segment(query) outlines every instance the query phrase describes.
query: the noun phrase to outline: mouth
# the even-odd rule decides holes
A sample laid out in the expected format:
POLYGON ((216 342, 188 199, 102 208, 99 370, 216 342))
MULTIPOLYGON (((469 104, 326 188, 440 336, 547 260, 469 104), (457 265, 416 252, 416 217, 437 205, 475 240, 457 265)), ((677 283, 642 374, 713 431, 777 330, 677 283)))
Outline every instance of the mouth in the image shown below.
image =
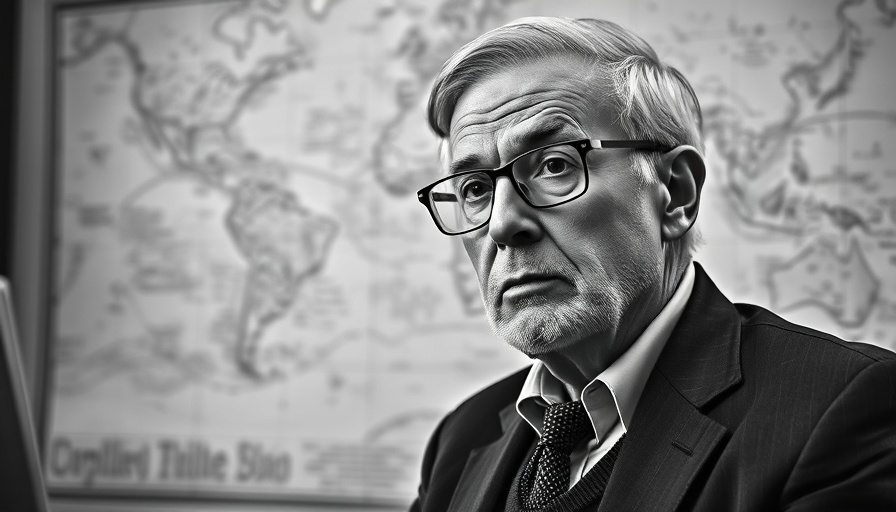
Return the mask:
POLYGON ((499 291, 499 296, 508 299, 538 293, 543 293, 560 284, 568 282, 561 277, 554 274, 531 273, 514 276, 505 280, 502 284, 499 291))

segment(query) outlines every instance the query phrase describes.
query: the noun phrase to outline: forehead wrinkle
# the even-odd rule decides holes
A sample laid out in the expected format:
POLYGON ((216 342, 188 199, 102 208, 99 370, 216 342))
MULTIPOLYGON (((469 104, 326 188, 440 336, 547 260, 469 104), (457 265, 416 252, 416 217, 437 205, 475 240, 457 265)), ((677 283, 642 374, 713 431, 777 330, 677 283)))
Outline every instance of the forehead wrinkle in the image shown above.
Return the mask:
POLYGON ((589 100, 580 94, 574 92, 554 89, 546 89, 527 92, 495 107, 486 106, 479 110, 474 109, 458 118, 453 124, 451 132, 462 131, 472 126, 483 125, 488 126, 502 121, 512 115, 546 103, 555 102, 565 102, 572 106, 583 108, 581 104, 589 100))
MULTIPOLYGON (((532 113, 518 124, 502 127, 495 131, 483 130, 478 133, 487 132, 495 135, 495 141, 500 163, 499 167, 514 157, 534 147, 567 140, 571 137, 579 137, 586 133, 584 127, 570 115, 567 110, 555 107, 549 108, 532 113), (525 125, 525 121, 537 117, 542 117, 533 124, 525 125)), ((474 168, 484 168, 490 165, 489 158, 473 151, 449 163, 449 174, 474 168)), ((463 137, 473 134, 469 133, 463 137)))
MULTIPOLYGON (((562 69, 557 76, 538 81, 528 80, 528 72, 520 68, 513 73, 525 73, 511 80, 509 89, 499 85, 503 79, 487 80, 480 84, 486 89, 477 89, 477 83, 458 100, 445 142, 447 159, 445 165, 449 173, 462 170, 458 165, 461 161, 483 168, 492 167, 506 156, 516 156, 518 146, 529 142, 538 143, 536 132, 544 132, 537 123, 542 120, 528 121, 534 117, 545 115, 545 122, 557 122, 551 117, 566 117, 570 128, 576 128, 575 136, 588 133, 591 119, 604 102, 600 84, 596 83, 592 72, 570 74, 562 69), (529 125, 515 129, 519 124, 529 125), (509 143, 517 147, 507 147, 509 143)), ((547 140, 556 134, 547 134, 542 138, 547 140)))
MULTIPOLYGON (((560 105, 550 105, 537 110, 529 108, 507 114, 500 119, 480 124, 470 124, 458 131, 461 133, 451 138, 451 145, 455 147, 468 137, 495 135, 501 140, 509 131, 513 136, 508 139, 513 147, 520 145, 526 136, 526 132, 518 133, 514 128, 535 117, 543 116, 545 125, 537 125, 538 131, 559 130, 563 124, 573 126, 584 132, 583 122, 587 119, 587 113, 579 106, 564 103, 560 105)), ((532 106, 538 106, 544 103, 556 103, 556 100, 549 100, 532 106)))
POLYGON ((494 110, 490 111, 471 112, 458 119, 457 130, 451 130, 455 133, 463 133, 456 141, 459 141, 468 135, 474 135, 493 132, 496 130, 495 125, 504 124, 510 124, 514 121, 513 116, 518 116, 523 114, 527 110, 544 104, 556 102, 558 100, 554 97, 550 97, 530 104, 519 106, 511 110, 505 105, 494 110), (498 113, 498 116, 488 120, 489 114, 498 113))
MULTIPOLYGON (((454 140, 452 145, 456 147, 464 139, 478 135, 494 135, 499 154, 504 154, 500 160, 504 161, 503 156, 513 156, 517 153, 527 150, 532 145, 540 145, 551 142, 549 139, 559 133, 565 132, 564 128, 574 128, 579 133, 568 133, 575 137, 587 134, 585 128, 576 118, 578 113, 579 118, 584 119, 584 112, 577 108, 572 109, 565 105, 561 106, 551 106, 537 111, 517 112, 519 118, 502 126, 492 127, 493 123, 473 127, 454 140), (534 125, 526 122, 540 116, 534 125)), ((456 170, 464 166, 459 165, 460 159, 449 167, 456 170)), ((467 155, 463 160, 472 160, 471 155, 467 155)))
POLYGON ((580 122, 564 108, 550 107, 546 109, 533 114, 521 120, 519 124, 500 130, 499 138, 502 142, 501 146, 511 149, 529 150, 528 146, 535 144, 550 143, 550 140, 545 140, 562 133, 568 128, 576 128, 580 133, 574 135, 578 136, 585 133, 584 128, 580 122), (539 119, 534 126, 524 126, 520 129, 513 129, 520 126, 523 122, 538 116, 544 117, 539 119))

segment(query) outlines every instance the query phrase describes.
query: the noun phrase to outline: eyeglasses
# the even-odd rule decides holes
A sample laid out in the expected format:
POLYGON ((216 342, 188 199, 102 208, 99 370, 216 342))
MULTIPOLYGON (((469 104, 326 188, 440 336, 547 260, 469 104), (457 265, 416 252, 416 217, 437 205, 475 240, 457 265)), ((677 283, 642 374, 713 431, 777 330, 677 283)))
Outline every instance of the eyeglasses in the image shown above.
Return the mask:
POLYGON ((498 177, 506 176, 510 179, 516 191, 528 205, 534 208, 549 208, 569 202, 583 195, 587 189, 589 176, 586 155, 592 149, 633 149, 645 151, 667 151, 671 148, 653 141, 641 140, 592 140, 584 139, 545 146, 524 153, 500 168, 463 171, 441 179, 418 191, 418 200, 427 208, 440 231, 447 235, 460 235, 477 229, 489 223, 494 202, 494 191, 498 177))

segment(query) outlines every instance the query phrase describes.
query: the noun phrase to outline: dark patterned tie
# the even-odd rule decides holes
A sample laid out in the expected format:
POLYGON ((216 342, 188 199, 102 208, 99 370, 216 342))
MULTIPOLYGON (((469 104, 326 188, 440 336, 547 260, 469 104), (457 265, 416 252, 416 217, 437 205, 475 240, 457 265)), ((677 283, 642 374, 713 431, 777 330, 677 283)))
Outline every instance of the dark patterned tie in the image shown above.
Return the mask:
POLYGON ((542 508, 568 490, 570 479, 570 454, 574 447, 593 430, 584 407, 580 401, 573 401, 549 406, 545 413, 543 431, 534 453, 524 469, 519 486, 519 499, 524 508, 542 508))

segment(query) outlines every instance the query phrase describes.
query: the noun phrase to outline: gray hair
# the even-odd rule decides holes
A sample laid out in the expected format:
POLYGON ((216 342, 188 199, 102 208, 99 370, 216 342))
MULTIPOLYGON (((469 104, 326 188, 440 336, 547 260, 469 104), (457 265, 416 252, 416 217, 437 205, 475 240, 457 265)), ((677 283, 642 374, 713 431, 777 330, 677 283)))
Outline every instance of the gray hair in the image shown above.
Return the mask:
MULTIPOLYGON (((661 62, 652 47, 640 37, 616 24, 605 20, 532 17, 520 19, 486 33, 461 48, 442 67, 432 88, 428 104, 428 121, 431 128, 442 140, 442 158, 447 158, 446 143, 454 110, 459 99, 472 85, 503 70, 537 60, 564 55, 580 56, 594 70, 600 70, 611 80, 610 100, 618 114, 618 123, 631 138, 654 140, 667 146, 691 145, 703 154, 702 118, 698 100, 690 84, 678 70, 661 62)), ((667 289, 674 289, 675 282, 691 259, 701 240, 697 229, 693 227, 682 237, 665 246, 667 289)), ((662 155, 655 153, 632 152, 632 164, 646 184, 658 180, 655 170, 662 155)))

